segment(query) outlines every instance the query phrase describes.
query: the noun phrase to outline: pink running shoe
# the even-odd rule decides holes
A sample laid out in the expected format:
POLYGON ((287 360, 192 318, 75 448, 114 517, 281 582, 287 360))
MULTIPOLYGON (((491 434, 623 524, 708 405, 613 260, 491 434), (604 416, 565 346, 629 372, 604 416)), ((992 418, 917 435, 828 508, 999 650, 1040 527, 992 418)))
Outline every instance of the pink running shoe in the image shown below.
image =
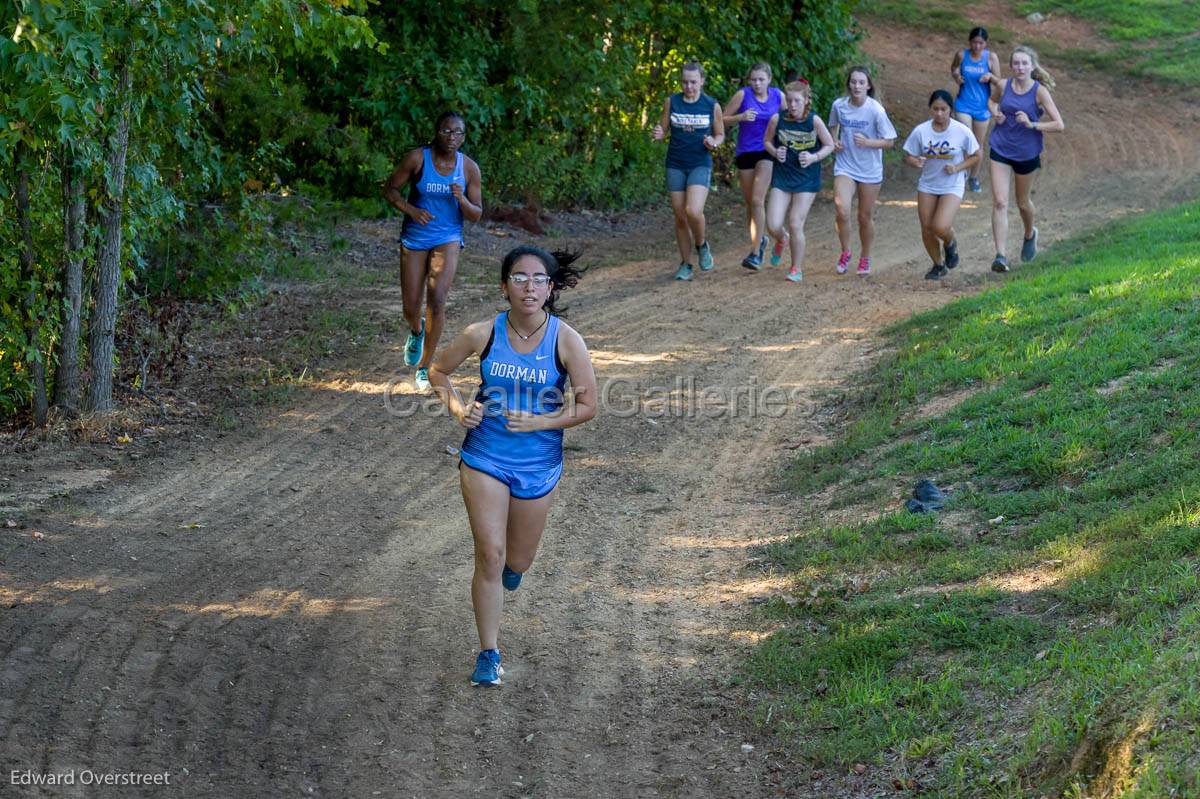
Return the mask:
POLYGON ((861 276, 865 276, 870 274, 870 258, 865 256, 859 259, 857 270, 857 274, 861 276))
POLYGON ((852 255, 850 251, 842 251, 837 262, 836 270, 838 274, 844 274, 847 272, 850 261, 851 261, 852 255))

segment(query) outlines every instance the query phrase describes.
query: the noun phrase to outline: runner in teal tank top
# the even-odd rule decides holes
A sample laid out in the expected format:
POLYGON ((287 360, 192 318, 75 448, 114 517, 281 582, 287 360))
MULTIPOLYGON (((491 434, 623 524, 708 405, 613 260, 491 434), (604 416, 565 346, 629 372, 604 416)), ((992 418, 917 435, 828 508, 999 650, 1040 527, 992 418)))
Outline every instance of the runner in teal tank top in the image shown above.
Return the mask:
MULTIPOLYGON (((969 48, 957 51, 951 65, 951 75, 960 88, 954 102, 953 110, 955 119, 971 128, 976 140, 981 148, 985 147, 991 115, 988 104, 991 80, 999 78, 1000 65, 998 57, 987 48, 988 34, 984 27, 976 27, 969 32, 969 48)), ((978 162, 971 167, 967 177, 967 190, 976 193, 981 191, 979 172, 980 166, 978 162)))
POLYGON ((591 420, 597 412, 597 382, 587 348, 581 336, 558 317, 555 306, 561 289, 575 287, 582 272, 572 265, 578 255, 564 252, 549 253, 527 244, 508 252, 500 267, 500 291, 510 308, 498 316, 471 325, 438 355, 429 377, 437 394, 467 433, 461 452, 460 483, 474 542, 474 570, 471 593, 480 645, 470 683, 477 686, 498 686, 504 673, 498 642, 504 590, 515 591, 535 558, 563 465, 563 430, 591 420), (470 400, 464 400, 450 383, 450 375, 472 354, 480 357, 480 384, 470 400))
MULTIPOLYGON (((765 149, 775 160, 767 209, 767 229, 776 242, 776 251, 780 250, 785 238, 789 238, 792 262, 786 277, 793 282, 800 282, 806 244, 804 227, 808 213, 821 186, 821 161, 834 151, 835 143, 823 120, 812 112, 811 91, 808 81, 796 81, 788 84, 785 90, 786 113, 772 115, 765 132, 765 149)), ((778 257, 773 254, 771 263, 778 264, 778 257)))
POLYGON ((465 135, 465 122, 457 112, 442 113, 436 122, 434 139, 429 146, 410 150, 386 181, 383 190, 384 198, 403 215, 401 279, 403 312, 410 331, 404 347, 406 365, 416 367, 415 384, 421 391, 429 388, 429 370, 445 321, 445 306, 463 244, 462 229, 463 220, 478 221, 482 214, 480 169, 474 161, 460 152, 465 135), (405 184, 412 184, 408 196, 401 193, 405 184))

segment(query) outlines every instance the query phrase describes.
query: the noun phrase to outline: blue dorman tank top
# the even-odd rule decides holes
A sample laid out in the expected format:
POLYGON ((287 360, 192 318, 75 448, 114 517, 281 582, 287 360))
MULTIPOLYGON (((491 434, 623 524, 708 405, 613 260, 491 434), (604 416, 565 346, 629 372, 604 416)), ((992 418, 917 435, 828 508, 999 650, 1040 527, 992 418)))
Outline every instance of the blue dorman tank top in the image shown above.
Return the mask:
POLYGON ((451 186, 456 183, 466 190, 466 183, 462 152, 457 152, 454 170, 450 176, 444 176, 438 173, 434 165, 430 149, 423 147, 423 165, 420 177, 412 184, 408 198, 409 203, 430 213, 434 217, 424 226, 405 214, 402 226, 401 241, 408 250, 427 250, 440 245, 453 242, 462 243, 463 216, 458 202, 452 194, 451 186))
POLYGON ((496 316, 489 345, 481 355, 480 368, 481 384, 475 398, 483 405, 483 418, 479 426, 468 431, 462 446, 464 452, 484 458, 507 468, 518 470, 551 468, 562 463, 562 429, 513 433, 505 425, 504 410, 517 410, 538 414, 555 412, 563 406, 567 374, 557 354, 557 341, 560 324, 558 317, 550 314, 545 333, 537 348, 529 354, 518 353, 511 346, 507 330, 508 312, 496 316))
POLYGON ((964 82, 959 87, 955 105, 955 109, 965 113, 981 110, 987 111, 990 88, 988 84, 981 83, 979 79, 989 72, 990 51, 986 48, 982 52, 980 60, 972 60, 969 49, 964 49, 959 69, 964 82))

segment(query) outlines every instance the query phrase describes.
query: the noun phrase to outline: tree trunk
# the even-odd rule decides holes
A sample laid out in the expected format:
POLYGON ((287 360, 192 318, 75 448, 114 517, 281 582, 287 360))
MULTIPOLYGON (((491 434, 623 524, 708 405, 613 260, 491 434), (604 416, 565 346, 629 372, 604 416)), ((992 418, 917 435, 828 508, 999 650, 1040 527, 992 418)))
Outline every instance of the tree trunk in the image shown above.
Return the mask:
POLYGON ((38 295, 34 271, 35 258, 30 211, 29 184, 27 164, 28 148, 22 141, 16 149, 17 182, 15 199, 18 225, 21 238, 21 246, 19 254, 21 285, 24 291, 25 311, 25 328, 27 347, 26 358, 29 362, 33 384, 33 398, 32 407, 35 423, 40 426, 46 423, 48 411, 44 360, 40 348, 40 324, 37 305, 38 295))
POLYGON ((55 379, 54 404, 66 413, 73 413, 79 408, 79 345, 80 341, 83 261, 83 245, 85 218, 85 202, 82 179, 76 171, 73 152, 68 146, 63 152, 62 179, 63 197, 64 256, 62 280, 66 301, 66 314, 62 325, 58 364, 55 379))
POLYGON ((101 204, 100 215, 102 238, 97 259, 97 276, 95 288, 95 305, 90 324, 89 337, 89 358, 91 377, 87 407, 92 411, 107 411, 113 408, 113 388, 115 332, 121 275, 122 225, 125 182, 125 165, 128 145, 132 98, 129 65, 125 64, 121 71, 119 95, 122 99, 115 130, 108 142, 109 181, 101 204))

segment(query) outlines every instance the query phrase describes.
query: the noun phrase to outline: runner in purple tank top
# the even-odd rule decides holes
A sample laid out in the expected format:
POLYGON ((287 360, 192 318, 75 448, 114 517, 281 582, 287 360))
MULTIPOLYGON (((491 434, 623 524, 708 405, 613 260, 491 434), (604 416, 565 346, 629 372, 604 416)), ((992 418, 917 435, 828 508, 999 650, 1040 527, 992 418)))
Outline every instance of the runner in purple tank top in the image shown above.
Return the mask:
POLYGON ((1037 255, 1038 230, 1034 223, 1035 210, 1031 197, 1034 174, 1041 166, 1040 156, 1043 148, 1043 131, 1063 131, 1064 123, 1050 93, 1055 82, 1048 72, 1039 65, 1036 52, 1025 46, 1017 46, 1010 58, 1011 78, 990 81, 991 89, 989 103, 995 125, 991 135, 990 170, 993 200, 992 227, 996 254, 991 270, 1002 273, 1009 271, 1006 249, 1008 234, 1008 201, 1010 184, 1014 185, 1017 203, 1023 225, 1022 262, 1032 261, 1037 255))
POLYGON ((752 251, 742 262, 743 266, 756 270, 761 267, 767 241, 765 213, 765 200, 771 181, 773 161, 764 148, 763 139, 769 121, 783 106, 783 93, 770 85, 772 73, 769 65, 760 61, 751 67, 746 78, 747 85, 737 91, 725 106, 724 121, 726 125, 738 124, 738 134, 735 161, 739 171, 739 180, 744 199, 752 251))

